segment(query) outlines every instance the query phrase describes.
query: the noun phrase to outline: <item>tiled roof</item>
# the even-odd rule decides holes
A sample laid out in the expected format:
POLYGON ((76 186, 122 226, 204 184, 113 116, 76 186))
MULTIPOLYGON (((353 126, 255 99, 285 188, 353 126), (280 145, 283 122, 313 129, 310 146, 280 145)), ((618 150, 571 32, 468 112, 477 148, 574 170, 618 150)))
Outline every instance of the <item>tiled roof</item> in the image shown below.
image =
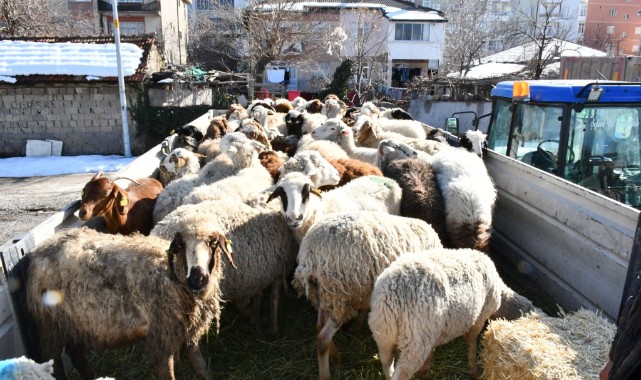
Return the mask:
MULTIPOLYGON (((117 83, 117 77, 101 77, 98 79, 88 80, 86 75, 53 75, 34 74, 30 75, 15 75, 16 85, 21 84, 54 83, 80 82, 89 83, 117 83)), ((127 36, 121 36, 119 40, 123 43, 131 43, 141 48, 143 52, 140 64, 133 75, 125 76, 125 82, 130 83, 142 83, 146 77, 146 68, 151 48, 155 42, 155 35, 147 34, 149 35, 127 36)), ((81 36, 51 37, 7 37, 2 40, 22 41, 52 43, 64 43, 68 42, 75 43, 112 44, 115 42, 113 36, 109 35, 103 36, 81 36)))

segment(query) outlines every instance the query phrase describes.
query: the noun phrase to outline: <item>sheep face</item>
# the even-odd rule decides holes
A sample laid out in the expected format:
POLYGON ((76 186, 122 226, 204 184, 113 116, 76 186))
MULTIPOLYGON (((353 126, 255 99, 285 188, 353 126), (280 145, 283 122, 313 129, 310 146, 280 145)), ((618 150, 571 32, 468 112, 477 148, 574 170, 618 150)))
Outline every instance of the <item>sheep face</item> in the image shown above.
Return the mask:
POLYGON ((483 150, 487 148, 486 135, 479 131, 467 130, 460 138, 460 146, 465 148, 470 151, 474 152, 476 154, 480 157, 483 157, 483 150))
POLYGON ((336 141, 339 134, 343 131, 348 128, 344 122, 334 119, 330 119, 323 124, 313 130, 311 134, 314 139, 321 140, 325 140, 336 141))
POLYGON ((177 135, 174 141, 174 147, 183 147, 189 150, 195 150, 204 137, 203 133, 197 128, 191 125, 186 125, 177 129, 176 132, 177 135))
POLYGON ((173 151, 161 162, 160 169, 161 171, 169 173, 176 174, 180 168, 184 166, 187 162, 188 156, 188 150, 184 148, 178 148, 173 151))
POLYGON ((294 135, 300 137, 304 134, 302 132, 302 128, 304 121, 304 117, 301 112, 295 111, 289 111, 285 117, 285 121, 287 129, 289 135, 294 135))
POLYGON ((206 295, 209 289, 209 278, 212 273, 219 273, 221 269, 221 253, 225 254, 232 265, 234 265, 231 253, 228 248, 228 242, 223 234, 214 232, 210 236, 197 238, 187 236, 183 237, 183 234, 177 233, 172 241, 168 251, 168 261, 172 275, 181 282, 183 281, 192 293, 206 295))
POLYGON ((82 191, 81 204, 79 211, 79 216, 81 220, 86 221, 93 217, 102 215, 112 208, 114 202, 117 202, 117 206, 118 212, 122 215, 126 214, 129 201, 126 192, 108 178, 102 176, 102 171, 93 177, 84 187, 82 191))
MULTIPOLYGON (((289 227, 296 229, 302 227, 303 223, 308 215, 310 207, 308 205, 310 198, 310 193, 320 197, 320 192, 311 184, 311 180, 307 179, 303 181, 287 181, 287 176, 275 190, 274 190, 267 200, 269 202, 277 197, 281 200, 282 206, 281 210, 289 227)), ((301 173, 292 173, 296 175, 301 173)))

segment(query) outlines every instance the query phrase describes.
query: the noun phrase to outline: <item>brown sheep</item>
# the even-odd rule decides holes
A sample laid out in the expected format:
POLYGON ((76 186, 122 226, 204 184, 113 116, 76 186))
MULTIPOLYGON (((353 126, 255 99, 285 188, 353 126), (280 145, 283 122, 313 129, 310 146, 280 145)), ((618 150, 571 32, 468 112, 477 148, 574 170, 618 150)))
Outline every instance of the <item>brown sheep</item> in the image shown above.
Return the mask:
POLYGON ((216 116, 211 120, 206 132, 205 139, 215 139, 223 137, 227 132, 230 132, 226 118, 220 116, 216 116))
POLYGON ((228 120, 233 113, 237 113, 238 118, 241 120, 246 118, 249 117, 247 110, 241 105, 239 104, 231 104, 228 108, 228 109, 225 115, 225 119, 228 120))
POLYGON ((323 108, 324 104, 318 99, 314 99, 312 100, 311 100, 306 104, 305 109, 308 113, 320 113, 323 108))
POLYGON ((336 185, 328 185, 319 187, 322 191, 326 191, 336 187, 342 186, 352 180, 359 177, 368 175, 383 176, 383 174, 379 168, 373 165, 356 159, 347 158, 332 159, 326 158, 330 163, 333 166, 337 169, 340 175, 340 182, 336 185))
POLYGON ((150 361, 155 366, 160 379, 175 379, 174 364, 181 350, 185 349, 195 371, 203 379, 209 378, 205 362, 198 345, 199 339, 209 328, 211 322, 215 320, 217 326, 221 310, 219 281, 222 270, 222 253, 234 265, 224 236, 220 234, 209 236, 207 245, 192 246, 184 243, 184 231, 179 231, 171 242, 156 237, 139 235, 117 236, 105 234, 86 228, 78 228, 59 233, 45 242, 35 251, 19 262, 12 273, 24 276, 23 311, 39 342, 35 360, 42 361, 54 359, 57 376, 63 375, 60 357, 64 348, 82 377, 88 379, 96 378, 85 357, 85 348, 109 349, 143 341, 150 361))
POLYGON ((258 154, 261 163, 268 171, 272 177, 274 183, 277 183, 280 173, 279 169, 283 165, 284 161, 276 152, 272 151, 265 151, 258 154))
POLYGON ((152 214, 156 199, 163 189, 162 183, 153 178, 142 178, 130 184, 125 190, 119 186, 109 178, 104 177, 100 171, 83 187, 79 216, 81 220, 86 221, 93 217, 102 216, 106 224, 107 231, 112 234, 120 234, 127 235, 137 231, 147 236, 153 226, 152 214))
POLYGON ((402 216, 420 219, 430 224, 438 235, 444 247, 450 247, 448 234, 446 229, 445 210, 444 201, 436 179, 436 176, 429 164, 422 160, 414 158, 407 158, 392 161, 385 167, 382 168, 383 174, 387 177, 393 179, 398 183, 402 190, 401 207, 400 215, 402 216))
POLYGON ((294 108, 289 100, 282 98, 284 99, 277 99, 274 103, 274 110, 278 113, 283 113, 285 114, 294 109, 294 108))

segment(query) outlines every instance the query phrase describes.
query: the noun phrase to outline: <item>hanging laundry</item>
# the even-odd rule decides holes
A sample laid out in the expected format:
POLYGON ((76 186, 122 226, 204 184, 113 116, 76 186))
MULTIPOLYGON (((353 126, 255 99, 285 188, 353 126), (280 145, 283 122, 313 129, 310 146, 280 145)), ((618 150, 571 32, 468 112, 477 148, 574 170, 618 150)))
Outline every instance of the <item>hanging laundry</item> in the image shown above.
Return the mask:
POLYGON ((267 69, 266 72, 267 82, 272 83, 280 83, 284 81, 285 79, 285 70, 283 69, 267 69))

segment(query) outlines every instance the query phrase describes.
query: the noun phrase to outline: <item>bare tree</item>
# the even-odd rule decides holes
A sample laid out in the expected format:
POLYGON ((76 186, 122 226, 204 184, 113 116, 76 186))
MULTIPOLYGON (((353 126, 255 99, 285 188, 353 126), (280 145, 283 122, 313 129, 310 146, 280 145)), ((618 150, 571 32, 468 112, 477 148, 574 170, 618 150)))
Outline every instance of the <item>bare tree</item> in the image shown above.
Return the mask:
POLYGON ((474 60, 479 59, 487 50, 486 44, 490 41, 495 41, 499 40, 505 42, 516 33, 515 26, 516 15, 509 10, 516 8, 515 1, 504 2, 500 1, 470 0, 451 0, 444 8, 448 21, 445 32, 444 57, 444 72, 459 72, 462 77, 466 75, 474 60))
POLYGON ((93 26, 91 22, 83 19, 81 15, 71 14, 68 12, 66 0, 0 0, 0 35, 7 36, 45 36, 68 35, 72 34, 76 35, 93 32, 93 26))
POLYGON ((517 33, 517 37, 521 37, 524 42, 534 43, 535 53, 532 59, 528 63, 528 68, 532 78, 536 79, 540 78, 546 66, 554 61, 559 60, 565 48, 563 43, 559 42, 568 40, 572 30, 570 20, 576 20, 576 15, 568 11, 564 5, 563 0, 548 1, 538 0, 535 7, 533 14, 524 17, 524 26, 522 30, 517 33))
POLYGON ((611 31, 605 23, 599 23, 586 29, 584 35, 584 45, 595 49, 605 51, 609 53, 609 55, 618 56, 619 54, 619 44, 624 38, 620 35, 615 34, 613 29, 611 31))

